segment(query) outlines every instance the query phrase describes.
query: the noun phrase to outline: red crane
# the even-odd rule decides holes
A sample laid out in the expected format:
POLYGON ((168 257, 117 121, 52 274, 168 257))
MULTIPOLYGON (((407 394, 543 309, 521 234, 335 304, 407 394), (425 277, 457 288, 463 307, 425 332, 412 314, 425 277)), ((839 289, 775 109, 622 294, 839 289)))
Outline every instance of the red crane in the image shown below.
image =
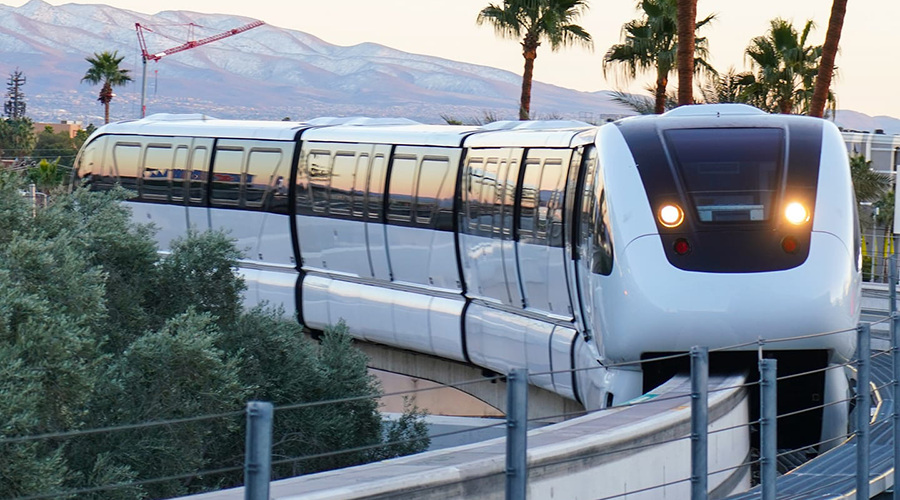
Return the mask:
MULTIPOLYGON (((136 30, 142 54, 143 69, 142 76, 141 113, 142 119, 145 115, 146 111, 145 98, 146 100, 147 61, 158 61, 163 57, 175 54, 190 49, 226 38, 266 24, 262 21, 255 21, 248 24, 214 35, 198 40, 189 40, 182 44, 154 54, 149 53, 145 39, 144 32, 157 33, 148 26, 139 23, 135 23, 136 30)), ((190 23, 188 25, 192 31, 196 25, 190 23)))

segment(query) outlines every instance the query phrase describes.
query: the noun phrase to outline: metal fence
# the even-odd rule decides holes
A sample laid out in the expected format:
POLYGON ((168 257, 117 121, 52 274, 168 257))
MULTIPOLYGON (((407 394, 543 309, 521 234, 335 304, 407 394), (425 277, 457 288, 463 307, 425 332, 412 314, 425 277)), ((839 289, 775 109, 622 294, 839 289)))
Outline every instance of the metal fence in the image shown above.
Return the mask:
MULTIPOLYGON (((605 455, 619 454, 683 440, 691 440, 691 473, 688 477, 597 499, 609 500, 689 482, 692 500, 705 500, 708 495, 708 477, 744 467, 759 466, 759 496, 765 500, 774 500, 778 494, 777 459, 799 450, 777 451, 778 420, 856 399, 856 430, 801 448, 808 449, 834 441, 856 439, 856 498, 869 498, 870 474, 870 412, 872 391, 859 389, 854 398, 844 399, 778 415, 776 411, 777 385, 781 381, 847 367, 857 370, 857 388, 870 388, 872 359, 891 354, 893 379, 876 388, 880 390, 892 386, 893 401, 900 401, 900 316, 897 312, 897 264, 893 255, 890 267, 890 315, 876 322, 863 324, 856 329, 858 346, 856 358, 845 363, 778 377, 776 360, 764 357, 765 345, 811 338, 848 333, 853 330, 842 330, 778 339, 760 339, 754 342, 710 349, 703 346, 693 347, 689 353, 676 354, 653 359, 568 370, 530 373, 523 369, 514 369, 507 374, 412 390, 276 406, 266 402, 249 402, 245 409, 218 414, 37 435, 0 438, 0 445, 110 433, 227 418, 246 418, 246 438, 244 464, 188 472, 178 475, 17 497, 5 500, 37 500, 81 495, 169 481, 243 471, 246 500, 268 500, 272 466, 320 459, 413 442, 418 439, 407 439, 301 456, 272 459, 272 430, 276 412, 331 405, 387 396, 407 395, 449 387, 458 388, 473 384, 495 382, 504 378, 507 383, 507 414, 505 419, 492 424, 432 435, 436 438, 502 426, 506 427, 505 491, 507 500, 525 500, 527 493, 529 466, 527 460, 529 423, 540 419, 530 419, 528 415, 528 377, 657 362, 686 357, 690 359, 691 393, 671 398, 690 398, 691 431, 689 435, 621 449, 603 451, 543 464, 548 466, 605 455), (709 431, 708 410, 709 392, 759 386, 760 419, 736 426, 709 431), (759 457, 725 469, 710 471, 707 463, 709 435, 752 426, 759 426, 759 457), (709 389, 709 353, 722 352, 756 346, 759 353, 759 380, 736 386, 709 389), (871 324, 891 322, 891 344, 888 350, 871 352, 871 324)), ((893 464, 900 458, 900 405, 894 404, 892 408, 893 464)), ((666 400, 664 396, 650 401, 635 400, 612 408, 544 416, 539 420, 570 417, 666 400)), ((832 482, 805 491, 811 493, 833 487, 832 482)), ((900 500, 895 488, 894 499, 900 500)))

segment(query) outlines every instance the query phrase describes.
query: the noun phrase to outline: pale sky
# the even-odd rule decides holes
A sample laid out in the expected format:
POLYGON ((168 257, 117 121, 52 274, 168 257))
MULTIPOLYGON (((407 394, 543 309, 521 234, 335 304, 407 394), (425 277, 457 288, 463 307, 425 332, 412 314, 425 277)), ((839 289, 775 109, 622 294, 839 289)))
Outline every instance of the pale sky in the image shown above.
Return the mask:
MULTIPOLYGON (((151 14, 164 10, 187 10, 241 15, 258 19, 280 27, 301 30, 334 44, 351 45, 363 42, 374 42, 405 51, 495 67, 521 73, 523 62, 519 43, 498 38, 490 27, 475 25, 476 14, 491 0, 295 0, 290 2, 271 0, 106 0, 106 4, 151 14)), ((838 107, 874 115, 888 115, 900 118, 900 63, 897 59, 900 48, 900 0, 850 0, 837 61, 839 75, 833 87, 838 96, 838 107)), ((722 72, 733 66, 740 71, 746 69, 743 52, 752 37, 765 34, 770 18, 781 17, 792 20, 799 29, 808 18, 818 25, 808 42, 818 45, 824 43, 832 0, 698 0, 698 17, 716 12, 717 20, 704 33, 710 39, 711 63, 722 72)), ((547 45, 540 47, 535 65, 535 79, 565 87, 588 91, 621 88, 639 91, 654 78, 649 75, 640 76, 629 88, 612 73, 605 79, 602 70, 602 56, 610 46, 618 42, 622 24, 637 17, 636 0, 590 0, 591 10, 579 21, 594 37, 594 52, 578 47, 568 48, 554 54, 547 45)), ((23 5, 27 0, 12 0, 11 6, 23 5)), ((56 5, 70 2, 50 0, 56 5)), ((678 80, 673 73, 670 82, 678 80)))

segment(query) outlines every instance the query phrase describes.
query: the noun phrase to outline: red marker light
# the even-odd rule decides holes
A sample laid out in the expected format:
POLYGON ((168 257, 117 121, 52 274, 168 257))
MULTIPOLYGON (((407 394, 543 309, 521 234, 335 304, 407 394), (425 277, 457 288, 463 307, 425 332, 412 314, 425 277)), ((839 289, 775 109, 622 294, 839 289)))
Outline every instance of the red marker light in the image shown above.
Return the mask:
POLYGON ((675 242, 673 246, 674 251, 679 255, 685 255, 691 252, 691 245, 686 239, 682 238, 678 238, 675 242))
POLYGON ((791 236, 786 236, 788 237, 783 238, 781 244, 783 250, 787 253, 796 253, 798 246, 797 242, 795 238, 791 236))

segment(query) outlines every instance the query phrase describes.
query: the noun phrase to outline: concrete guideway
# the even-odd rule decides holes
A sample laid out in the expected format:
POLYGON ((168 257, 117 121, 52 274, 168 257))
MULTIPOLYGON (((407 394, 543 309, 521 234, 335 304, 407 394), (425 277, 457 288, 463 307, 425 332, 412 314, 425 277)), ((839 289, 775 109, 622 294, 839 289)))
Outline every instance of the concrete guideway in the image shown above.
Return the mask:
MULTIPOLYGON (((589 414, 532 431, 528 433, 529 498, 596 499, 649 488, 643 492, 627 494, 629 499, 654 499, 664 497, 687 497, 690 493, 690 377, 677 376, 650 393, 622 406, 589 414)), ((505 483, 505 437, 479 443, 430 452, 349 468, 276 481, 271 484, 271 499, 386 499, 429 498, 503 499, 505 483)), ((722 472, 709 475, 711 494, 719 498, 747 489, 750 483, 750 451, 748 426, 749 400, 744 375, 714 376, 710 377, 709 412, 709 470, 722 472)), ((244 498, 243 487, 187 497, 193 500, 235 500, 244 498)))
MULTIPOLYGON (((778 478, 776 487, 778 498, 788 498, 792 500, 829 499, 856 500, 856 438, 849 438, 838 446, 778 478)), ((891 415, 893 404, 890 386, 892 378, 892 359, 889 352, 882 354, 877 353, 890 348, 888 343, 880 339, 873 339, 872 345, 873 355, 871 370, 871 383, 873 408, 870 429, 870 467, 869 480, 871 497, 877 496, 893 486, 894 472, 891 415)), ((731 497, 727 500, 748 500, 761 498, 758 487, 748 492, 731 497)))

